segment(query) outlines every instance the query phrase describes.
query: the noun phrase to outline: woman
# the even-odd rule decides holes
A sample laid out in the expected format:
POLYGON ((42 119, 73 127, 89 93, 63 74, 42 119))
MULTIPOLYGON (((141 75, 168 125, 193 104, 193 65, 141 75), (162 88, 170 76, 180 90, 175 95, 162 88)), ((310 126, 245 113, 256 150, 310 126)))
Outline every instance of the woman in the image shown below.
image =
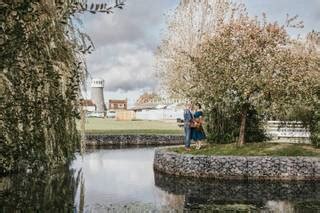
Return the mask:
POLYGON ((203 127, 204 121, 203 117, 203 113, 201 109, 201 105, 198 103, 196 104, 195 105, 195 110, 193 122, 194 122, 191 135, 192 140, 194 140, 196 145, 196 149, 200 149, 202 145, 202 142, 206 137, 203 127))

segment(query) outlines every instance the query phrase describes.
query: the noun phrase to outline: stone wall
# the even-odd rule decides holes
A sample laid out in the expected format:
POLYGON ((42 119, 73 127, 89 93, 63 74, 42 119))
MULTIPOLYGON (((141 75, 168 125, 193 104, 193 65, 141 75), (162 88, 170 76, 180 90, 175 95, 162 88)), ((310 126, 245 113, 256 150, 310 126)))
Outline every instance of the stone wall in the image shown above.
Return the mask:
POLYGON ((86 138, 86 145, 89 146, 112 145, 176 145, 183 144, 183 136, 177 135, 87 135, 86 138))
POLYGON ((200 177, 222 179, 269 179, 274 180, 278 179, 287 180, 320 180, 320 158, 314 157, 266 157, 262 156, 258 157, 221 156, 206 156, 200 155, 180 154, 163 149, 158 149, 155 151, 154 164, 154 169, 158 171, 173 175, 195 177, 200 177))

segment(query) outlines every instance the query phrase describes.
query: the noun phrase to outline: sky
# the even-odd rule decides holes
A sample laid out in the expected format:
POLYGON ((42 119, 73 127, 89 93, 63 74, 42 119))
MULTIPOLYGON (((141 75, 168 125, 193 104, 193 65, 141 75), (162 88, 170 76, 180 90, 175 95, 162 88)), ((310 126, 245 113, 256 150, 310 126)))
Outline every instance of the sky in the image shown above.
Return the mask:
MULTIPOLYGON (((143 92, 158 91, 158 81, 155 75, 154 66, 154 53, 161 40, 163 33, 166 29, 166 14, 172 12, 178 4, 180 0, 126 0, 126 4, 123 10, 115 10, 113 14, 109 15, 105 14, 97 14, 93 15, 89 14, 82 15, 82 30, 90 36, 95 45, 95 51, 87 57, 88 70, 92 78, 101 78, 105 80, 105 84, 104 93, 106 102, 110 99, 122 99, 127 98, 131 106, 143 92)), ((313 29, 320 31, 320 0, 241 0, 247 6, 249 14, 253 16, 259 16, 264 12, 267 14, 268 20, 284 23, 286 19, 286 14, 292 16, 299 15, 299 19, 304 21, 305 28, 301 30, 290 30, 289 32, 295 36, 299 34, 304 35, 313 29)), ((90 93, 89 91, 86 98, 90 98, 90 93)), ((94 2, 98 3, 100 2, 95 0, 94 2)))

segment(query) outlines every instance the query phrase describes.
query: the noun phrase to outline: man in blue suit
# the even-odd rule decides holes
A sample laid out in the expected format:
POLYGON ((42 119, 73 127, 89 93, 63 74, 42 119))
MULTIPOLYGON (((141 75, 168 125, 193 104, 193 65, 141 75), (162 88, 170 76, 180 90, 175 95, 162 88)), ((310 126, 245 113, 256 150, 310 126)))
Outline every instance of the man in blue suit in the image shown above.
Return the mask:
POLYGON ((191 129, 190 124, 193 118, 192 111, 191 113, 192 105, 191 103, 187 103, 184 112, 184 137, 185 135, 184 139, 185 149, 189 151, 190 150, 191 140, 191 129))

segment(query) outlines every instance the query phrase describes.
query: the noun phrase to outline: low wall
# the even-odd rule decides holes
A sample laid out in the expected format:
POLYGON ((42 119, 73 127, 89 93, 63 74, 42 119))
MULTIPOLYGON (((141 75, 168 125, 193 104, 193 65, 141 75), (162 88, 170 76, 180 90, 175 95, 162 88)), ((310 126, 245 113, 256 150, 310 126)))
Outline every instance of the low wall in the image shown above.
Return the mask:
POLYGON ((163 149, 158 149, 155 151, 154 164, 154 169, 158 171, 173 175, 194 177, 198 177, 222 179, 254 179, 277 180, 277 179, 284 180, 320 180, 320 158, 314 157, 264 157, 266 156, 254 157, 226 156, 209 156, 184 154, 180 154, 163 149))
POLYGON ((89 146, 110 145, 176 145, 183 144, 183 136, 177 135, 87 135, 86 138, 86 145, 89 146))

